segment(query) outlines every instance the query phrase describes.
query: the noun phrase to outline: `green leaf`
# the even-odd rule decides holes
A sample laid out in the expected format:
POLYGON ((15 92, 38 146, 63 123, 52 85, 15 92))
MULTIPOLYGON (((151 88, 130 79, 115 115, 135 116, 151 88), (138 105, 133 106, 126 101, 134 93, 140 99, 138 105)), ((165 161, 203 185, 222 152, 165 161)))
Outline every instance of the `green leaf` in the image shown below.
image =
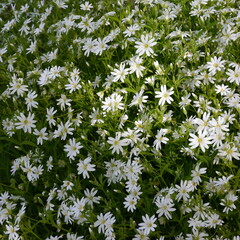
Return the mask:
POLYGON ((134 94, 138 92, 136 89, 126 88, 123 89, 127 91, 127 92, 131 92, 134 93, 134 94))
POLYGON ((24 141, 20 144, 23 145, 27 145, 35 147, 39 147, 37 145, 29 141, 24 141))
POLYGON ((5 137, 0 137, 0 142, 1 140, 11 142, 17 145, 21 145, 19 142, 11 138, 5 137))

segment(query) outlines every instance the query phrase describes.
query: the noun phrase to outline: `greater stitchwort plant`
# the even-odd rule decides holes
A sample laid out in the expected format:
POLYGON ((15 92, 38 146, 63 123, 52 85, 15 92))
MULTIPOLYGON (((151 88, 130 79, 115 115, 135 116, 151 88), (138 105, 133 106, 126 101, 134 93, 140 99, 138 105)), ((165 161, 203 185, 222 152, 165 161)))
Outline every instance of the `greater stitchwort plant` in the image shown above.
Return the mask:
POLYGON ((0 239, 19 240, 78 240, 82 239, 131 240, 149 239, 158 240, 170 239, 181 240, 205 239, 222 240, 240 240, 240 121, 240 31, 240 3, 236 0, 71 0, 3 0, 0 4, 0 206, 0 239))

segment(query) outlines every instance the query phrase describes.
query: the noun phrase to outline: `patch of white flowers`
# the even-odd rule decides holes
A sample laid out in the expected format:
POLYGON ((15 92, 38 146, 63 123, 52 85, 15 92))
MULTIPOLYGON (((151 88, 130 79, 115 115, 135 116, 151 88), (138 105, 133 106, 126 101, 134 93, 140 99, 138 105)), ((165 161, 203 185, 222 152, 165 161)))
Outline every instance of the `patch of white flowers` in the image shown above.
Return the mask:
POLYGON ((240 240, 239 230, 240 154, 240 112, 239 15, 239 3, 235 0, 170 1, 158 0, 114 0, 91 1, 57 0, 51 1, 41 0, 19 1, 7 0, 0 4, 0 77, 1 81, 0 102, 1 115, 0 148, 1 152, 0 175, 0 238, 12 240, 25 239, 66 240, 95 239, 129 239, 136 240, 193 239, 240 240))

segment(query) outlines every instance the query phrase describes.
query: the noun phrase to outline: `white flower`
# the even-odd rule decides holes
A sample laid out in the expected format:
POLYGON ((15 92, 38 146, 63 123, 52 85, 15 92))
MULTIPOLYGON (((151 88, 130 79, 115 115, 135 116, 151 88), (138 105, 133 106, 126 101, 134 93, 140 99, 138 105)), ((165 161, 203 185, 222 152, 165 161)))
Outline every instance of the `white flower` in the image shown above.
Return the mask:
POLYGON ((61 109, 61 110, 65 110, 65 107, 68 106, 70 107, 71 105, 70 101, 71 103, 72 100, 67 98, 65 94, 61 94, 61 99, 60 97, 57 101, 57 105, 60 105, 61 109))
POLYGON ((40 130, 35 129, 33 133, 34 135, 38 136, 37 141, 37 145, 41 145, 43 144, 43 140, 48 140, 47 134, 48 135, 46 132, 47 128, 45 127, 43 128, 39 131, 40 130))
POLYGON ((116 82, 119 80, 122 82, 124 82, 124 81, 126 77, 126 75, 130 74, 129 73, 129 69, 127 68, 125 68, 125 63, 121 63, 119 67, 120 68, 116 68, 110 73, 114 76, 113 81, 116 82))
POLYGON ((220 93, 222 95, 220 96, 225 96, 230 93, 231 89, 226 85, 222 84, 223 85, 216 85, 215 88, 216 93, 220 93))
POLYGON ((190 133, 191 138, 188 140, 190 141, 189 145, 192 146, 189 148, 193 149, 196 148, 200 146, 201 150, 204 152, 206 151, 204 150, 209 148, 209 144, 213 143, 211 142, 212 138, 211 137, 207 137, 207 132, 205 131, 199 131, 198 136, 194 134, 192 134, 190 133))
POLYGON ((17 225, 15 225, 15 226, 9 223, 7 224, 6 225, 6 231, 3 232, 8 235, 8 239, 11 240, 16 240, 20 239, 19 234, 16 232, 19 230, 19 226, 17 225))
POLYGON ((121 181, 125 176, 123 169, 125 164, 123 163, 119 160, 112 159, 108 162, 104 162, 105 164, 106 174, 104 175, 108 178, 108 182, 109 186, 112 182, 115 183, 121 181))
POLYGON ((3 47, 5 48, 0 48, 0 62, 3 62, 2 55, 6 53, 7 51, 7 47, 3 47))
POLYGON ((224 157, 226 157, 229 161, 233 161, 232 160, 233 157, 234 159, 239 160, 240 158, 240 154, 237 148, 234 144, 230 144, 226 143, 227 144, 222 145, 219 150, 219 156, 224 157))
MULTIPOLYGON (((41 74, 39 78, 38 83, 41 87, 42 86, 46 85, 51 82, 52 77, 53 78, 52 74, 53 75, 52 73, 49 68, 46 68, 41 74)), ((55 76, 57 75, 61 76, 59 75, 61 74, 57 73, 55 74, 54 75, 55 76)))
POLYGON ((165 114, 164 113, 163 120, 162 119, 163 123, 172 121, 173 112, 171 109, 170 111, 165 114))
POLYGON ((74 160, 76 155, 79 154, 79 149, 83 148, 82 147, 81 143, 77 142, 76 142, 75 138, 73 138, 69 140, 69 144, 67 144, 63 147, 65 147, 64 150, 66 153, 67 151, 67 155, 69 158, 74 160))
POLYGON ((223 224, 223 220, 219 219, 220 216, 218 214, 214 213, 211 214, 211 215, 206 218, 208 218, 205 222, 206 226, 212 228, 216 228, 216 226, 221 226, 223 224))
POLYGON ((47 113, 46 117, 49 125, 51 128, 51 125, 55 126, 56 124, 56 120, 54 118, 54 114, 58 111, 53 109, 55 108, 51 107, 53 108, 49 108, 45 109, 47 110, 47 113))
POLYGON ((83 174, 83 178, 86 179, 84 178, 88 178, 90 177, 88 172, 96 171, 95 170, 95 166, 97 165, 91 164, 91 157, 87 157, 84 161, 80 160, 78 164, 77 163, 78 167, 77 170, 79 175, 82 174, 83 174))
POLYGON ((74 215, 73 217, 76 219, 80 218, 79 217, 82 213, 84 209, 86 203, 86 199, 82 197, 81 200, 77 199, 73 202, 73 206, 71 206, 71 211, 74 215))
POLYGON ((109 227, 109 223, 111 223, 115 222, 115 217, 111 214, 113 213, 107 212, 107 213, 103 215, 101 212, 100 215, 97 216, 97 220, 94 224, 94 227, 98 227, 98 233, 105 233, 107 227, 108 229, 109 227))
POLYGON ((84 50, 84 55, 88 57, 91 52, 93 52, 94 46, 94 42, 91 38, 87 38, 85 41, 85 42, 82 49, 84 50))
POLYGON ((192 181, 198 184, 202 181, 200 175, 201 177, 201 175, 206 173, 207 168, 200 168, 200 164, 197 164, 194 170, 191 171, 192 174, 190 175, 193 177, 192 181))
POLYGON ((80 4, 80 9, 84 10, 85 11, 89 11, 93 8, 92 4, 87 1, 82 4, 80 4))
POLYGON ((138 158, 134 158, 137 159, 132 161, 129 159, 127 162, 124 167, 124 169, 125 175, 126 175, 128 179, 138 179, 138 175, 142 173, 141 172, 143 168, 144 167, 140 164, 140 160, 138 158))
POLYGON ((124 207, 126 208, 129 213, 129 211, 133 212, 136 208, 137 200, 137 198, 136 198, 131 195, 127 195, 125 198, 125 201, 122 203, 124 203, 124 207))
POLYGON ((235 69, 235 70, 228 69, 228 72, 225 73, 230 77, 228 77, 228 81, 232 83, 233 82, 234 82, 238 85, 240 85, 240 66, 237 66, 235 69))
POLYGON ((188 226, 194 228, 192 229, 197 229, 201 227, 205 227, 205 221, 204 223, 201 219, 200 221, 199 218, 190 218, 188 221, 189 225, 188 223, 188 226))
POLYGON ((121 139, 120 141, 121 135, 121 133, 119 132, 117 133, 115 138, 109 137, 107 142, 111 145, 109 149, 112 149, 112 153, 114 153, 116 152, 118 155, 120 152, 123 153, 123 148, 121 147, 126 146, 130 143, 129 142, 127 139, 121 139))
POLYGON ((229 180, 234 176, 232 175, 227 176, 229 177, 223 176, 222 177, 218 179, 213 182, 214 183, 214 187, 219 191, 221 191, 225 192, 229 191, 229 180))
POLYGON ((131 192, 133 191, 138 187, 137 182, 137 181, 139 177, 135 175, 135 177, 133 174, 132 178, 130 178, 127 182, 126 180, 125 185, 127 192, 131 192))
MULTIPOLYGON (((50 75, 48 75, 51 80, 55 80, 57 78, 61 77, 61 72, 65 71, 65 68, 63 67, 57 66, 52 67, 50 70, 49 68, 49 72, 48 74, 50 75)), ((46 68, 44 71, 45 73, 46 68)), ((47 75, 47 70, 46 73, 47 75)))
POLYGON ((24 129, 22 130, 26 133, 27 132, 31 133, 32 132, 32 128, 34 128, 37 126, 34 123, 37 121, 35 120, 34 119, 34 113, 29 113, 27 117, 22 113, 20 113, 20 116, 17 116, 17 119, 20 121, 15 123, 16 127, 16 129, 24 129))
POLYGON ((109 89, 113 82, 114 82, 114 78, 116 78, 112 75, 107 75, 107 78, 106 76, 105 81, 102 86, 106 88, 104 89, 109 89))
POLYGON ((154 52, 151 47, 152 47, 157 44, 157 43, 154 38, 149 35, 151 34, 147 34, 145 35, 141 35, 141 41, 136 41, 135 49, 136 47, 137 49, 136 54, 138 54, 140 56, 146 53, 147 56, 151 56, 149 55, 154 54, 154 52))
POLYGON ((88 203, 91 207, 92 209, 93 207, 93 203, 99 204, 100 197, 96 196, 94 195, 96 195, 98 191, 93 188, 92 187, 91 192, 88 188, 84 190, 84 193, 86 197, 85 199, 87 204, 88 203))
POLYGON ((123 132, 122 136, 126 138, 128 138, 126 139, 130 142, 129 143, 131 146, 132 148, 140 139, 141 133, 137 130, 133 130, 129 128, 126 128, 128 129, 124 132, 123 132))
POLYGON ((138 200, 140 200, 140 195, 142 194, 141 189, 141 187, 139 186, 135 186, 134 189, 133 188, 130 192, 130 195, 137 199, 138 200))
POLYGON ((212 135, 212 141, 213 147, 220 148, 223 144, 223 140, 225 139, 225 135, 227 135, 223 132, 218 132, 213 134, 212 135))
POLYGON ((67 236, 67 240, 81 240, 85 237, 81 236, 77 236, 77 234, 75 234, 67 233, 66 238, 67 236))
POLYGON ((215 133, 223 132, 225 131, 229 131, 229 125, 223 117, 219 116, 217 119, 217 120, 213 118, 213 119, 209 121, 209 125, 210 127, 209 131, 215 133))
POLYGON ((142 230, 143 230, 145 235, 147 235, 151 232, 149 231, 155 231, 155 229, 157 226, 155 223, 156 219, 157 220, 155 216, 154 215, 150 217, 146 214, 145 216, 142 216, 143 222, 139 224, 139 228, 137 229, 142 230))
POLYGON ((38 169, 30 163, 29 159, 26 159, 24 162, 24 166, 21 166, 22 171, 26 173, 27 173, 27 177, 30 182, 34 182, 37 178, 38 180, 38 177, 41 173, 38 174, 39 171, 38 170, 42 171, 40 170, 42 169, 38 169))
MULTIPOLYGON (((48 52, 46 56, 47 56, 47 61, 50 62, 56 59, 57 59, 57 57, 58 49, 53 50, 55 51, 48 52)), ((52 67, 55 68, 60 68, 62 67, 57 66, 52 67)))
POLYGON ((134 238, 131 239, 133 240, 149 240, 149 237, 146 235, 145 235, 143 230, 136 229, 137 230, 137 234, 135 234, 134 238))
POLYGON ((77 90, 81 88, 81 85, 79 84, 80 80, 79 78, 71 78, 73 79, 68 79, 69 84, 66 84, 65 87, 66 90, 71 90, 68 92, 72 93, 72 92, 77 90))
POLYGON ((154 76, 149 76, 151 77, 147 77, 144 82, 146 84, 150 84, 148 85, 154 86, 155 80, 156 80, 154 76))
POLYGON ((93 111, 89 116, 91 119, 91 125, 95 125, 97 123, 104 123, 103 119, 101 118, 103 117, 100 112, 100 109, 99 108, 95 109, 93 106, 93 111))
POLYGON ((67 189, 65 190, 72 190, 72 187, 75 185, 73 183, 67 180, 66 180, 62 182, 64 183, 63 184, 62 187, 65 188, 67 189))
POLYGON ((224 206, 223 212, 227 212, 225 213, 228 214, 228 212, 234 210, 232 209, 236 209, 236 205, 234 203, 238 198, 238 196, 234 195, 233 192, 230 191, 225 197, 224 199, 221 199, 221 201, 220 205, 224 206))
POLYGON ((73 135, 73 132, 71 132, 75 129, 70 127, 72 124, 69 120, 64 124, 62 122, 59 124, 58 125, 58 129, 54 131, 54 138, 61 137, 61 140, 65 140, 67 136, 67 134, 72 135, 73 135))
MULTIPOLYGON (((53 235, 50 236, 44 240, 57 240, 62 239, 62 235, 60 236, 51 236, 53 235)), ((68 213, 68 209, 66 209, 65 213, 67 214, 68 213)), ((63 2, 61 2, 59 3, 63 4, 63 2)), ((56 0, 55 0, 56 2, 58 1, 56 0)), ((62 5, 62 6, 63 6, 64 5, 62 5)))
POLYGON ((220 42, 221 40, 222 44, 227 45, 231 39, 232 40, 234 41, 238 38, 238 34, 236 34, 235 35, 234 30, 232 30, 230 25, 226 25, 228 26, 224 26, 222 30, 222 35, 220 39, 220 42))
POLYGON ((206 68, 213 74, 217 73, 215 72, 217 71, 221 71, 224 67, 225 60, 224 62, 224 59, 223 61, 221 57, 217 58, 215 55, 213 58, 211 58, 210 62, 207 62, 206 68))
POLYGON ((8 59, 8 66, 7 68, 11 73, 14 69, 13 65, 16 61, 16 58, 14 57, 12 57, 8 59))
POLYGON ((176 187, 176 191, 178 192, 176 196, 176 200, 179 201, 182 199, 184 200, 182 201, 187 201, 189 197, 189 192, 192 191, 192 187, 189 181, 185 181, 181 180, 180 185, 180 186, 178 185, 174 186, 176 187))
POLYGON ((159 105, 164 105, 165 103, 166 102, 170 104, 173 100, 174 99, 170 96, 174 93, 173 88, 173 87, 168 90, 167 91, 166 85, 162 85, 161 87, 161 91, 156 91, 155 94, 156 92, 156 96, 154 97, 159 98, 160 98, 159 103, 159 105))
POLYGON ((154 140, 153 146, 158 150, 162 149, 161 148, 161 144, 163 143, 166 144, 169 139, 167 137, 163 137, 167 134, 168 130, 169 129, 161 129, 159 130, 158 130, 155 141, 154 140))
POLYGON ((109 48, 108 44, 107 46, 108 41, 107 38, 102 38, 104 39, 99 38, 97 40, 96 38, 93 42, 94 46, 92 50, 92 52, 96 54, 97 55, 102 55, 102 52, 109 48))
POLYGON ((200 231, 196 228, 197 229, 193 228, 192 230, 192 234, 187 234, 185 240, 192 240, 194 239, 203 240, 207 239, 208 235, 206 232, 198 232, 200 231))
POLYGON ((137 78, 144 76, 143 75, 142 71, 146 68, 145 67, 141 65, 143 61, 143 59, 138 56, 136 56, 131 58, 130 57, 129 63, 130 67, 129 68, 129 73, 134 73, 135 71, 137 78))
POLYGON ((33 108, 37 108, 38 106, 38 102, 33 100, 37 97, 37 95, 35 91, 29 91, 27 97, 25 99, 27 106, 27 110, 30 111, 31 111, 33 106, 33 108))
POLYGON ((161 217, 163 214, 167 219, 171 219, 172 217, 170 213, 171 212, 173 212, 177 209, 173 208, 174 204, 171 202, 173 202, 172 199, 170 199, 163 197, 158 197, 155 202, 156 206, 157 204, 158 209, 157 211, 158 217, 161 217))
POLYGON ((123 103, 120 101, 124 98, 122 96, 117 93, 113 93, 110 97, 106 97, 104 101, 102 102, 103 104, 102 108, 108 112, 111 111, 115 112, 116 111, 120 109, 121 110, 125 109, 124 108, 124 103, 123 103))
POLYGON ((209 212, 210 204, 211 203, 206 202, 208 203, 204 203, 202 199, 197 203, 193 207, 194 214, 193 217, 197 219, 201 219, 205 220, 207 215, 207 212, 209 212))
POLYGON ((188 94, 188 95, 181 97, 181 102, 179 102, 180 108, 182 109, 186 108, 184 107, 188 105, 191 103, 191 100, 189 99, 191 95, 192 94, 188 94))
POLYGON ((198 131, 204 131, 209 129, 209 123, 210 113, 208 113, 204 112, 202 118, 203 119, 198 118, 194 119, 194 123, 198 125, 197 130, 198 131))
POLYGON ((23 79, 14 79, 12 80, 14 81, 10 82, 9 86, 10 85, 9 89, 11 92, 11 94, 14 94, 16 92, 18 96, 23 96, 23 93, 27 91, 28 90, 28 86, 26 85, 21 84, 23 83, 23 79))
POLYGON ((136 31, 139 30, 140 30, 140 26, 136 23, 135 23, 132 25, 128 26, 126 30, 123 32, 126 37, 130 37, 135 34, 136 31))
POLYGON ((7 118, 3 120, 2 123, 3 128, 9 136, 12 136, 14 133, 14 131, 13 131, 15 127, 14 124, 13 120, 10 120, 7 118))
POLYGON ((31 45, 25 50, 27 50, 27 54, 36 52, 37 48, 37 41, 35 41, 37 40, 33 41, 29 44, 31 45))
POLYGON ((133 99, 129 105, 130 107, 134 105, 138 106, 142 112, 144 107, 143 103, 146 103, 148 98, 148 96, 143 96, 144 89, 141 89, 140 92, 135 94, 133 98, 133 99))
POLYGON ((26 203, 22 203, 22 206, 18 213, 16 217, 15 224, 19 224, 19 223, 23 217, 26 211, 26 203))

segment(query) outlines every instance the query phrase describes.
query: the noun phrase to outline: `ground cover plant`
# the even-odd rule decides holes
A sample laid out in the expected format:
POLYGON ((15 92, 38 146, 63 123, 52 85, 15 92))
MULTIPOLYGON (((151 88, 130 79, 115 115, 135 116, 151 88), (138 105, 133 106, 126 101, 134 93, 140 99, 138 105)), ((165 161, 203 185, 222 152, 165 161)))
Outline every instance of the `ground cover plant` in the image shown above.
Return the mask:
POLYGON ((240 19, 239 0, 169 0, 104 0, 100 1, 66 0, 5 0, 0 3, 0 118, 0 239, 22 239, 70 240, 91 239, 136 239, 177 239, 207 239, 240 240, 240 212, 239 208, 240 174, 239 166, 240 154, 240 102, 239 25, 240 19))

